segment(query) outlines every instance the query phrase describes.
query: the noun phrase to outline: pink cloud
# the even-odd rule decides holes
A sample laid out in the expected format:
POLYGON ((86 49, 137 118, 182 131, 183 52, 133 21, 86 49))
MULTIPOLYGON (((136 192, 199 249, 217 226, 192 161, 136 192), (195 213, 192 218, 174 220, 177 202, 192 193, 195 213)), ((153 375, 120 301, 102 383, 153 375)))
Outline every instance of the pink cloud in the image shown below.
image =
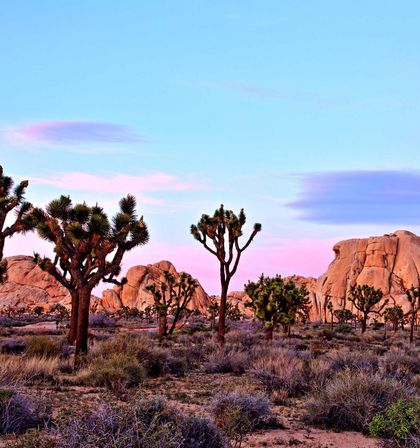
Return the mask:
POLYGON ((29 124, 14 130, 14 134, 19 138, 25 141, 38 142, 43 142, 55 144, 116 143, 125 143, 144 142, 145 140, 135 135, 131 130, 124 126, 117 124, 105 122, 85 121, 47 121, 42 123, 29 124))
POLYGON ((48 178, 31 178, 30 180, 34 183, 45 185, 49 185, 67 190, 77 190, 96 191, 108 193, 114 193, 164 191, 183 191, 205 189, 204 185, 196 183, 180 181, 178 177, 162 172, 157 172, 142 176, 134 176, 123 174, 111 174, 107 176, 103 176, 82 172, 70 172, 68 173, 61 173, 48 178))

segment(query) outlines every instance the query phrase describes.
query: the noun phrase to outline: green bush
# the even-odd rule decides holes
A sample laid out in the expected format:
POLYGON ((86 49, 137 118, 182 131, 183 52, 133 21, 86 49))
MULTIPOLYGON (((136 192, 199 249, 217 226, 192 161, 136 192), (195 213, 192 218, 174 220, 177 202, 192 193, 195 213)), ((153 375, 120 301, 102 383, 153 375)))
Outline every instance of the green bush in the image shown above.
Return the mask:
POLYGON ((369 429, 372 436, 391 440, 398 447, 412 447, 420 445, 420 402, 411 400, 399 400, 387 407, 385 411, 375 416, 369 424, 369 429))
POLYGON ((115 353, 108 358, 99 358, 94 360, 90 367, 90 371, 86 379, 86 382, 91 385, 102 387, 106 387, 115 392, 119 392, 127 388, 139 386, 144 380, 146 376, 144 368, 137 362, 136 358, 123 353, 119 355, 115 353))

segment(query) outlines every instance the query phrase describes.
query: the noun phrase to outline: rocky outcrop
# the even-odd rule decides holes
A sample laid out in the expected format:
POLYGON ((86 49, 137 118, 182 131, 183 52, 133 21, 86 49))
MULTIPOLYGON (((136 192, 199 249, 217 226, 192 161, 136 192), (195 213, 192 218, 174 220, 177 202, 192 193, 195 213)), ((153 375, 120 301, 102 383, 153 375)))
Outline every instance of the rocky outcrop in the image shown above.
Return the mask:
POLYGON ((327 296, 330 296, 335 308, 347 308, 353 310, 353 305, 346 300, 351 286, 367 284, 376 288, 380 288, 384 294, 384 300, 389 299, 390 305, 397 304, 407 310, 407 302, 404 291, 412 286, 420 286, 420 237, 408 231, 401 230, 383 236, 360 239, 352 239, 339 242, 333 247, 335 258, 328 268, 327 272, 318 279, 312 292, 321 309, 319 319, 324 318, 324 308, 327 296))
MULTIPOLYGON (((179 275, 174 266, 168 261, 161 261, 155 264, 150 264, 146 266, 137 266, 131 267, 126 273, 127 283, 122 286, 116 286, 112 289, 105 290, 102 296, 97 303, 97 310, 102 309, 108 312, 115 312, 123 306, 133 308, 137 308, 141 310, 154 303, 151 293, 146 290, 146 286, 155 283, 160 284, 164 279, 164 271, 168 271, 178 279, 179 275)), ((209 297, 199 283, 191 302, 190 308, 202 311, 206 311, 209 301, 209 297)))
POLYGON ((28 256, 15 256, 7 258, 8 264, 7 281, 0 285, 0 311, 5 308, 21 309, 31 310, 36 306, 44 307, 44 311, 48 311, 57 304, 61 304, 67 307, 71 304, 71 299, 67 290, 61 285, 49 274, 41 270, 33 261, 32 257, 28 256))
POLYGON ((297 275, 293 275, 285 278, 286 281, 292 281, 298 286, 305 286, 308 292, 308 296, 311 302, 312 306, 309 315, 309 320, 314 321, 320 320, 322 305, 316 292, 318 279, 311 277, 305 277, 297 275))

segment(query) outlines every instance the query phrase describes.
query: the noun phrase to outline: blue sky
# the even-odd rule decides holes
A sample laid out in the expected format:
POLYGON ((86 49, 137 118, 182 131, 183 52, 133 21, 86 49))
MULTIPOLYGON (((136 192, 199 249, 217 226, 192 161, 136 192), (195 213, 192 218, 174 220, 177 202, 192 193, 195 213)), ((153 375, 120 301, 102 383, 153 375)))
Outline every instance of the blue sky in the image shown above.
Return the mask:
MULTIPOLYGON (((189 225, 197 221, 203 212, 211 213, 220 203, 235 210, 245 207, 250 223, 262 222, 263 230, 246 254, 233 286, 240 288, 245 281, 262 273, 320 275, 332 258, 331 244, 339 239, 388 233, 400 228, 420 233, 420 126, 420 4, 415 1, 198 1, 48 1, 26 2, 17 0, 2 3, 0 18, 0 155, 6 172, 18 178, 30 178, 27 198, 40 206, 63 192, 77 201, 101 202, 112 213, 120 196, 132 191, 151 230, 151 243, 127 256, 125 267, 167 259, 196 275, 210 292, 217 292, 217 264, 189 235, 189 225)), ((32 252, 32 248, 50 250, 33 236, 11 240, 6 248, 7 253, 32 252)))

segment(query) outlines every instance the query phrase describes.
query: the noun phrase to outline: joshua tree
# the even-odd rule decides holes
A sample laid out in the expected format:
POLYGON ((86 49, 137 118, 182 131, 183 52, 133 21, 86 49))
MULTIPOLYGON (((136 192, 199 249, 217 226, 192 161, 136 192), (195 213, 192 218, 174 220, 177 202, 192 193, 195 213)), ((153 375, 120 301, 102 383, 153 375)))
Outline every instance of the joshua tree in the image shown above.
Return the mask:
POLYGON ((210 318, 211 330, 214 330, 216 325, 215 326, 216 318, 219 314, 220 309, 216 296, 211 296, 210 298, 210 302, 208 308, 209 316, 210 318))
POLYGON ((87 353, 88 345, 88 327, 91 293, 93 289, 101 280, 114 283, 121 284, 115 278, 120 274, 122 258, 125 253, 140 245, 147 243, 149 237, 147 227, 142 218, 138 219, 136 215, 136 202, 133 196, 129 195, 119 201, 120 210, 115 216, 111 223, 102 208, 97 205, 90 207, 84 203, 73 205, 70 197, 63 196, 50 202, 45 211, 37 210, 35 214, 38 232, 41 237, 54 244, 55 259, 43 258, 35 253, 35 260, 42 269, 50 274, 65 287, 69 290, 72 298, 69 341, 76 344, 76 365, 80 354, 87 353))
POLYGON ((410 310, 408 314, 410 317, 410 342, 413 343, 414 341, 414 328, 417 318, 417 316, 420 310, 420 287, 414 288, 413 285, 410 289, 406 290, 406 295, 408 300, 410 304, 410 310))
POLYGON ((354 317, 353 313, 349 310, 344 308, 345 309, 340 309, 334 310, 334 315, 338 321, 339 324, 343 324, 348 322, 352 320, 354 317))
POLYGON ((334 309, 332 301, 330 296, 327 296, 326 301, 326 307, 330 313, 331 317, 331 327, 333 327, 334 323, 334 309))
POLYGON ((350 290, 350 294, 348 298, 349 301, 352 302, 356 309, 362 313, 360 319, 362 328, 361 329, 363 334, 366 330, 367 326, 367 320, 370 313, 375 313, 380 315, 382 311, 389 301, 387 298, 383 303, 378 309, 374 310, 374 307, 381 301, 383 297, 383 293, 380 289, 376 289, 367 285, 360 285, 356 286, 352 286, 350 290))
POLYGON ((245 291, 251 299, 256 317, 264 323, 265 339, 269 342, 273 337, 273 331, 279 323, 282 324, 284 329, 290 334, 291 325, 295 323, 298 316, 304 319, 308 316, 310 308, 308 294, 306 288, 302 286, 298 288, 293 281, 286 282, 278 275, 273 278, 261 276, 257 282, 248 282, 245 286, 245 291))
POLYGON ((385 330, 386 328, 386 324, 387 322, 391 322, 393 327, 394 332, 397 332, 399 326, 404 320, 404 314, 403 310, 401 306, 395 305, 397 306, 390 307, 385 309, 383 313, 383 317, 385 322, 385 330))
POLYGON ((225 210, 223 204, 215 212, 213 216, 203 214, 198 224, 191 226, 191 232, 195 239, 199 241, 204 247, 218 259, 220 267, 221 295, 218 328, 218 342, 224 345, 225 335, 226 307, 228 294, 228 290, 230 282, 237 270, 242 253, 248 248, 257 233, 261 231, 261 224, 255 223, 253 230, 246 243, 241 247, 238 239, 243 235, 242 229, 246 221, 246 217, 242 208, 238 216, 231 210, 225 210), (212 245, 208 245, 211 241, 212 245))
POLYGON ((25 201, 24 196, 28 184, 27 180, 22 181, 13 189, 14 182, 12 178, 4 175, 2 166, 0 164, 0 284, 5 280, 7 272, 7 261, 3 259, 3 255, 5 239, 12 236, 17 233, 21 233, 31 230, 35 227, 35 223, 32 218, 31 212, 32 206, 30 203, 25 201), (13 210, 15 214, 13 222, 6 226, 6 219, 13 210))
POLYGON ((150 284, 144 288, 153 295, 155 306, 159 319, 159 339, 161 342, 163 338, 173 333, 180 318, 188 312, 187 308, 191 301, 198 285, 196 280, 193 279, 189 274, 182 272, 177 282, 175 276, 168 271, 164 271, 164 276, 165 280, 159 285, 155 283, 150 284), (173 322, 168 330, 167 318, 169 314, 173 314, 173 322))

